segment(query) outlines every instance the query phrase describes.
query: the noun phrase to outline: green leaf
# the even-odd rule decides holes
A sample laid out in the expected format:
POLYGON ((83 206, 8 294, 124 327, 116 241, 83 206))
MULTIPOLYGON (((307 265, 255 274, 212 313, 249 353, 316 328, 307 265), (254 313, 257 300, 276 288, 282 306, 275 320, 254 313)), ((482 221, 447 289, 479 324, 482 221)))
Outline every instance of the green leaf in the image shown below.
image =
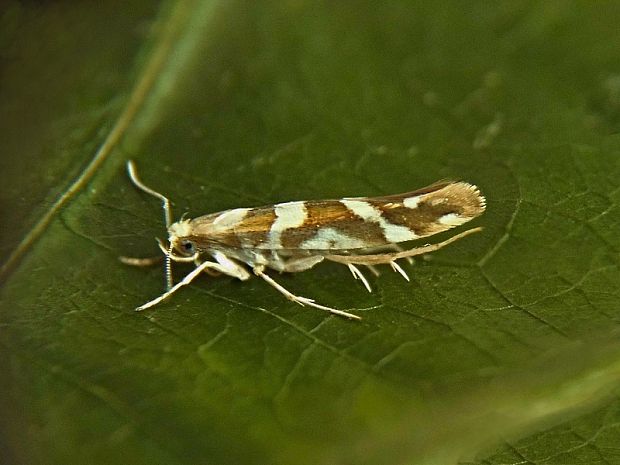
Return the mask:
MULTIPOLYGON (((620 349, 617 339, 620 310, 620 144, 619 7, 616 2, 363 2, 134 2, 102 4, 11 2, 0 16, 0 110, 3 285, 0 296, 0 452, 3 463, 286 464, 611 463, 618 460, 620 349), (200 278, 154 309, 138 314, 133 309, 163 292, 163 268, 136 268, 119 263, 118 256, 149 256, 159 253, 153 237, 166 235, 159 202, 134 188, 123 169, 128 158, 135 159, 144 182, 171 197, 177 217, 292 200, 387 194, 415 189, 442 178, 464 179, 480 186, 488 201, 488 211, 472 224, 485 229, 405 268, 413 279, 408 283, 388 269, 371 281, 371 295, 339 264, 322 264, 307 272, 273 277, 291 291, 363 317, 358 323, 290 303, 259 279, 200 278)), ((176 266, 177 281, 190 267, 176 266)))

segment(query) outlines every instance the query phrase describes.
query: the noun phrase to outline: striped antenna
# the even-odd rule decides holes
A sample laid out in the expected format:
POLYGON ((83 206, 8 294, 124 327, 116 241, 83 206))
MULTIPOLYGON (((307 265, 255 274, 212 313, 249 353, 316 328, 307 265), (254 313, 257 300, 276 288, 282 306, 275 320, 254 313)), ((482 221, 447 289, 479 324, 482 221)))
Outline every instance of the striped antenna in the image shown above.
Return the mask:
POLYGON ((127 168, 129 176, 134 185, 145 192, 161 200, 163 204, 164 216, 165 224, 168 229, 172 223, 172 215, 171 210, 170 203, 169 199, 162 194, 150 188, 141 182, 137 174, 136 164, 132 160, 128 160, 127 164, 127 168))
MULTIPOLYGON (((128 174, 134 185, 143 191, 161 200, 164 213, 164 219, 167 230, 172 223, 172 214, 169 199, 162 194, 146 186, 138 177, 136 165, 132 160, 128 160, 127 165, 128 174)), ((166 289, 170 290, 173 285, 171 265, 171 260, 170 256, 172 252, 173 246, 171 243, 167 249, 163 249, 165 252, 165 269, 166 289)))

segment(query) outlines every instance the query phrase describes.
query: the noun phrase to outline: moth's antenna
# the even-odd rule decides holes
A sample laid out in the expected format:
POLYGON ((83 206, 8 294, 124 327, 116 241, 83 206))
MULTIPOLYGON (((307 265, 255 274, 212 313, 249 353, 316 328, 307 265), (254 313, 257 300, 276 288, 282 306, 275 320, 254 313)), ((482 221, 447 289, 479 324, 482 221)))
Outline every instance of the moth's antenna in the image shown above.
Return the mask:
MULTIPOLYGON (((169 199, 163 195, 146 186, 138 177, 135 163, 131 160, 128 160, 127 164, 127 168, 128 174, 131 180, 135 186, 147 193, 161 200, 163 204, 164 216, 166 228, 169 228, 172 222, 172 217, 170 203, 169 199)), ((166 259, 169 261, 169 258, 166 259)), ((169 266, 166 267, 169 269, 169 266)))
POLYGON ((171 266, 171 256, 174 244, 170 243, 165 256, 165 271, 167 291, 169 291, 173 286, 173 282, 171 266))
MULTIPOLYGON (((131 160, 128 160, 127 167, 128 175, 135 186, 147 193, 161 200, 163 204, 164 216, 166 227, 168 229, 172 222, 172 214, 169 199, 163 195, 146 186, 138 177, 135 163, 131 160)), ((171 242, 165 253, 165 268, 166 288, 168 292, 171 289, 173 285, 171 266, 171 257, 173 246, 171 242)))
POLYGON ((165 269, 166 287, 168 292, 173 286, 173 281, 171 268, 171 264, 173 248, 173 244, 169 243, 168 247, 166 247, 162 240, 156 237, 159 247, 164 255, 165 265, 165 269))

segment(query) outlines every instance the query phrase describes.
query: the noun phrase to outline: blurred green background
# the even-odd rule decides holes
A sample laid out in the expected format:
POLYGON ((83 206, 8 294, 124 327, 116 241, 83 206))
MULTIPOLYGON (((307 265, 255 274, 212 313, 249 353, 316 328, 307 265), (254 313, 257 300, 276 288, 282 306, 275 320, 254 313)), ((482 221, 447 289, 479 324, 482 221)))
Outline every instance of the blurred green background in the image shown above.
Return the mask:
POLYGON ((4 2, 0 10, 1 269, 0 316, 0 464, 535 464, 620 463, 620 342, 620 137, 620 2, 536 1, 353 2, 283 1, 60 2, 4 2), (224 209, 293 200, 398 193, 444 178, 462 179, 478 184, 488 199, 488 211, 473 223, 486 229, 409 266, 411 284, 389 271, 370 281, 375 291, 369 295, 342 265, 323 264, 310 271, 278 278, 291 291, 364 316, 358 324, 288 302, 262 281, 203 278, 146 314, 132 309, 162 292, 162 267, 139 269, 119 264, 118 255, 149 256, 158 252, 153 237, 165 235, 159 202, 135 190, 126 177, 124 162, 135 158, 144 181, 172 198, 176 214, 199 215, 224 209))

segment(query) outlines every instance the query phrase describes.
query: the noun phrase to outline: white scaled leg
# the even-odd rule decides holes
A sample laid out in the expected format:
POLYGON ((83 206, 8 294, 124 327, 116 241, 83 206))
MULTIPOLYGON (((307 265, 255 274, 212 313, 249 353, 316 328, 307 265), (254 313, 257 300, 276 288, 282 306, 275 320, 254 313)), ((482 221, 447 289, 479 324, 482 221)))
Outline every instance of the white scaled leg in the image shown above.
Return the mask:
POLYGON ((368 291, 368 292, 372 292, 372 290, 368 282, 364 276, 361 272, 356 266, 352 264, 348 264, 348 267, 356 280, 358 279, 361 280, 364 285, 368 291))
POLYGON ((393 261, 389 263, 392 269, 402 275, 405 280, 410 281, 410 279, 406 273, 400 265, 398 265, 396 261, 393 261))
MULTIPOLYGON (((393 249, 398 252, 401 252, 405 250, 398 244, 393 244, 393 249)), ((404 257, 411 266, 414 262, 413 258, 411 257, 404 257)), ((410 280, 408 279, 407 279, 408 281, 410 280)))
POLYGON ((136 308, 136 311, 142 311, 155 305, 167 298, 182 287, 188 284, 207 268, 216 270, 226 274, 228 270, 218 263, 207 261, 205 261, 198 266, 184 277, 182 280, 167 291, 158 297, 136 308))
POLYGON ((363 265, 365 266, 370 270, 373 275, 377 277, 380 276, 380 273, 376 266, 370 265, 363 265))
POLYGON ((248 280, 251 276, 247 269, 233 260, 231 259, 221 252, 215 250, 212 254, 216 261, 225 269, 224 273, 228 275, 236 278, 242 281, 248 280))
POLYGON ((313 299, 297 296, 293 294, 275 281, 271 277, 264 273, 264 266, 257 266, 253 269, 255 274, 263 279, 286 297, 286 298, 303 306, 307 305, 319 309, 327 311, 333 314, 345 317, 350 319, 361 320, 359 316, 339 310, 328 307, 315 303, 313 299))

